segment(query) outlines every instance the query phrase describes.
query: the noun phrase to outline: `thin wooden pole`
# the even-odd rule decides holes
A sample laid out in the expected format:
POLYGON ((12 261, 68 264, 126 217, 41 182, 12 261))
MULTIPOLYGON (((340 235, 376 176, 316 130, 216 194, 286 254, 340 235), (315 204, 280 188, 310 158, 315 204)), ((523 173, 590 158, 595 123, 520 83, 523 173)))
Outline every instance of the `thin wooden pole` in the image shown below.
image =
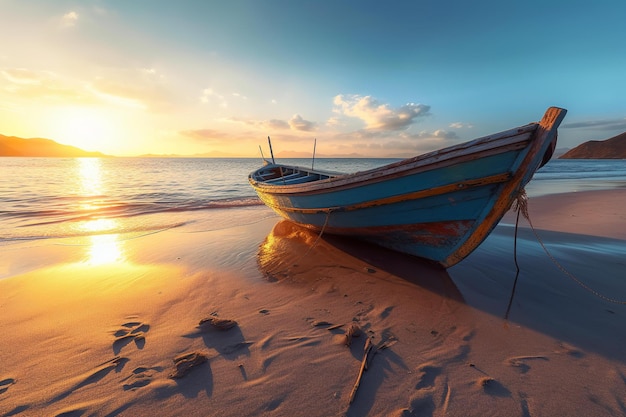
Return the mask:
POLYGON ((316 150, 316 137, 314 140, 314 146, 312 162, 312 169, 314 169, 315 154, 316 150))
POLYGON ((275 162, 272 148, 270 136, 268 136, 268 141, 271 155, 272 161, 272 163, 276 164, 275 163, 275 162))

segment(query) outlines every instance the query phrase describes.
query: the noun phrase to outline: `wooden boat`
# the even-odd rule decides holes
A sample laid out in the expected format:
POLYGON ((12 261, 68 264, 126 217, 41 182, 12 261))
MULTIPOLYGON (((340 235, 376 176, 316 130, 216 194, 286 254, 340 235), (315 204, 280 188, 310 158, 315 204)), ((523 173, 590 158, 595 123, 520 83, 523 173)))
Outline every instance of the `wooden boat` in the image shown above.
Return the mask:
POLYGON ((482 243, 508 210, 538 169, 551 159, 557 140, 557 128, 565 116, 566 110, 551 106, 540 121, 370 170, 348 174, 341 174, 265 161, 264 166, 249 175, 249 181, 263 202, 285 218, 322 233, 352 236, 401 252, 432 260, 447 268, 461 261, 482 243))

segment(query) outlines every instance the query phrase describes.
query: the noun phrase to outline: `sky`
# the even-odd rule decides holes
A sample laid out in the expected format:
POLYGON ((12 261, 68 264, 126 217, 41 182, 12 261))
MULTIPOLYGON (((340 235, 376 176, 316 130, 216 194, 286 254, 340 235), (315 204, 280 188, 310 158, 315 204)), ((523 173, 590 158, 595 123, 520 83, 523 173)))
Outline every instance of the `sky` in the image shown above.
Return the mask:
POLYGON ((318 156, 407 157, 540 120, 547 106, 567 108, 569 112, 559 131, 559 148, 571 148, 588 140, 603 140, 626 131, 626 1, 531 0, 517 1, 415 0, 411 1, 331 0, 203 0, 199 1, 123 0, 0 0, 0 134, 27 138, 42 137, 82 149, 120 156, 151 154, 258 156, 260 144, 267 155, 267 136, 271 136, 275 154, 310 156, 315 142, 318 156))

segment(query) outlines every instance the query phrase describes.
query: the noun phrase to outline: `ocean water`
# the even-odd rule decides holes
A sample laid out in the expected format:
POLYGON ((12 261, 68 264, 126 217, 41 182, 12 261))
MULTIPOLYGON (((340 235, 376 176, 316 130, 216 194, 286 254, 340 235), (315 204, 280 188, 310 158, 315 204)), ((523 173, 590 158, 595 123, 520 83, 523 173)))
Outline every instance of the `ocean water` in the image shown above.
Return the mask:
MULTIPOLYGON (((33 240, 60 238, 70 238, 79 243, 81 238, 106 234, 125 234, 128 238, 178 227, 191 226, 204 230, 226 227, 221 216, 220 225, 212 222, 215 211, 236 208, 248 209, 262 204, 247 181, 247 175, 262 164, 260 159, 166 158, 0 158, 0 247, 33 240)), ((626 160, 553 160, 538 172, 527 188, 529 196, 563 192, 609 188, 626 187, 626 160)), ((344 172, 354 172, 392 163, 394 159, 316 159, 315 168, 344 172)), ((253 215, 230 219, 235 224, 254 221, 260 212, 256 209, 253 215)), ((285 159, 280 162, 309 166, 312 161, 305 159, 285 159)))

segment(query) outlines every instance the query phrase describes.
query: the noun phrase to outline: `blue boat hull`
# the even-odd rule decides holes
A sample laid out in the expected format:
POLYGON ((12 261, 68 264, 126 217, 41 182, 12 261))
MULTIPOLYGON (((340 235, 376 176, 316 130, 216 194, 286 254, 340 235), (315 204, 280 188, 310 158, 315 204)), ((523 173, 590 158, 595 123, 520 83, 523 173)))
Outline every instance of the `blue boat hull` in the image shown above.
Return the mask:
POLYGON ((299 224, 327 233, 356 237, 397 251, 432 260, 446 267, 452 266, 466 257, 487 237, 523 189, 537 169, 548 160, 556 143, 556 128, 565 115, 565 109, 550 108, 540 123, 529 125, 371 170, 348 175, 337 175, 298 167, 270 164, 250 174, 249 179, 262 201, 282 216, 299 224))

